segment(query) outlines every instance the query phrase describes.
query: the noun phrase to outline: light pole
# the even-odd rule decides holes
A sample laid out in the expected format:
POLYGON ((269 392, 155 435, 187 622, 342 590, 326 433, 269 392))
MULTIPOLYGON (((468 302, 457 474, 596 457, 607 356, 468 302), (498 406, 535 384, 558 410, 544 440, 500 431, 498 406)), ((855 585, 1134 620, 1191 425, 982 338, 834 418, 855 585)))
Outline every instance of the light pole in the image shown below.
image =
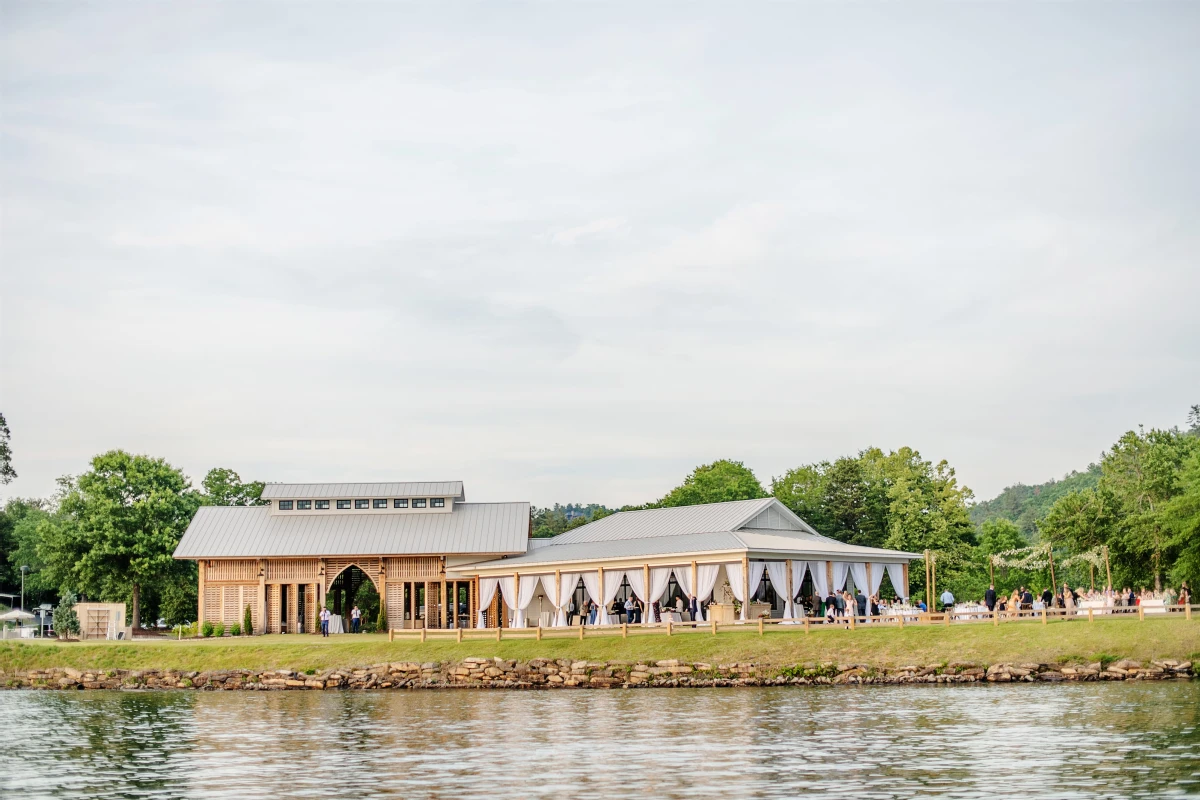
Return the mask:
POLYGON ((26 565, 22 565, 20 569, 22 578, 21 599, 21 605, 20 607, 22 611, 24 610, 23 606, 25 586, 25 577, 30 568, 26 565))

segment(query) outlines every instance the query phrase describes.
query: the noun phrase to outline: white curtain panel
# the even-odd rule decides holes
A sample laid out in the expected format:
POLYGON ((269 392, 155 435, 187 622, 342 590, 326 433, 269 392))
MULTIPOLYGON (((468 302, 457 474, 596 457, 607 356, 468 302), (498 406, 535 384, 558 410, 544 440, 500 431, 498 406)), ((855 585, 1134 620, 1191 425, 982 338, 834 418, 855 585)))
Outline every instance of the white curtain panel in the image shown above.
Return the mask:
POLYGON ((850 569, 856 591, 856 593, 861 592, 867 595, 868 585, 866 563, 850 563, 850 569))
POLYGON ((792 561, 792 581, 793 597, 800 592, 804 577, 808 566, 808 562, 802 561, 792 561))
MULTIPOLYGON (((516 584, 514 576, 506 576, 500 578, 500 584, 499 588, 503 602, 506 607, 515 611, 517 598, 516 584)), ((514 621, 514 617, 509 617, 510 628, 514 621)))
POLYGON ((740 562, 725 564, 727 577, 730 585, 731 590, 735 597, 742 605, 740 617, 743 621, 747 619, 747 615, 748 597, 743 579, 742 565, 740 562))
MULTIPOLYGON (((705 564, 697 566, 697 588, 696 595, 698 603, 702 604, 707 600, 714 590, 720 570, 721 565, 717 564, 705 564)), ((702 610, 701 616, 703 619, 704 615, 702 610)))
POLYGON ((646 615, 648 621, 653 621, 653 613, 650 607, 649 603, 660 600, 667 587, 672 570, 670 567, 651 568, 650 575, 651 585, 648 590, 647 614, 646 615))
POLYGON ((484 577, 479 579, 479 600, 477 618, 477 628, 481 629, 486 627, 486 619, 485 610, 492 602, 499 583, 499 578, 488 578, 484 577))
POLYGON ((532 601, 541 581, 541 576, 535 575, 522 575, 517 592, 514 620, 514 627, 519 628, 526 627, 526 610, 532 601))
POLYGON ((902 600, 907 600, 908 598, 904 596, 906 588, 904 584, 904 566, 901 564, 887 564, 886 567, 889 579, 897 596, 902 600))
POLYGON ((608 613, 608 609, 615 599, 625 575, 625 571, 606 571, 604 575, 604 601, 596 622, 603 625, 615 624, 608 613))
POLYGON ((872 562, 871 566, 870 581, 871 586, 867 597, 874 597, 879 591, 882 581, 885 565, 881 563, 872 562))
POLYGON ((786 562, 776 561, 767 561, 766 567, 772 586, 778 596, 785 597, 785 605, 783 617, 786 621, 794 618, 794 611, 792 598, 787 589, 788 571, 786 562))
POLYGON ((828 577, 827 566, 829 562, 823 561, 813 561, 808 563, 809 571, 813 578, 815 589, 822 600, 828 596, 830 589, 828 582, 828 577))
MULTIPOLYGON (((579 574, 582 580, 586 591, 589 597, 593 602, 600 603, 602 599, 599 575, 597 571, 589 571, 579 574)), ((585 622, 587 618, 587 613, 586 608, 581 610, 585 622)))
POLYGON ((567 610, 580 577, 578 573, 562 573, 556 608, 555 626, 566 627, 568 623, 567 616, 567 610))
POLYGON ((691 570, 690 566, 679 567, 672 569, 675 577, 685 597, 685 606, 692 594, 691 577, 691 570))
MULTIPOLYGON (((753 598, 758 590, 761 583, 764 571, 764 562, 760 561, 750 561, 748 565, 749 577, 749 585, 747 593, 747 598, 753 598)), ((742 619, 748 619, 748 601, 744 601, 742 609, 742 619)))
POLYGON ((844 588, 850 564, 847 562, 832 562, 833 572, 833 585, 831 588, 835 591, 839 591, 844 588))

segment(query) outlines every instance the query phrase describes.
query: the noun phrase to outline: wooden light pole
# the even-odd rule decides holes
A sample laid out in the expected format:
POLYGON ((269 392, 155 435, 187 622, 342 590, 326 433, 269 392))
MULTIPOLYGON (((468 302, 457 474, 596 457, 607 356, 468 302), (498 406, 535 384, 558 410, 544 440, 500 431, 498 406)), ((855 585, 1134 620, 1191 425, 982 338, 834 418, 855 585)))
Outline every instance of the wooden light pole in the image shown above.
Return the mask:
POLYGON ((924 554, 925 558, 925 585, 926 603, 927 609, 932 610, 932 598, 931 593, 932 583, 931 560, 931 553, 929 549, 926 549, 924 554))
POLYGON ((1109 550, 1107 545, 1103 545, 1108 586, 1109 589, 1113 589, 1111 570, 1109 559, 1109 550))

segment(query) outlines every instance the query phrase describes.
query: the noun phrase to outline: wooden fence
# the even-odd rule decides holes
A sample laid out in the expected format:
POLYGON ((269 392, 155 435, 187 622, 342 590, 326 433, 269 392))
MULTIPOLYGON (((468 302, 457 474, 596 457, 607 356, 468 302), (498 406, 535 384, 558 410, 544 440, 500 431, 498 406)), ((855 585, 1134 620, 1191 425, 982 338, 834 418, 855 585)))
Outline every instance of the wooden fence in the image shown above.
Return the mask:
POLYGON ((833 619, 808 617, 792 620, 762 618, 734 623, 701 622, 586 625, 563 627, 421 629, 389 629, 389 640, 399 639, 474 641, 482 640, 571 638, 576 639, 599 636, 619 636, 623 638, 648 635, 718 634, 723 631, 756 631, 761 636, 768 632, 793 633, 808 633, 814 630, 839 628, 846 629, 940 625, 987 624, 997 626, 1014 622, 1093 622, 1097 619, 1114 618, 1161 618, 1191 621, 1193 610, 1200 610, 1200 605, 1172 605, 1148 614, 1142 606, 1075 610, 1055 609, 996 612, 927 612, 914 616, 894 614, 837 617, 833 619))

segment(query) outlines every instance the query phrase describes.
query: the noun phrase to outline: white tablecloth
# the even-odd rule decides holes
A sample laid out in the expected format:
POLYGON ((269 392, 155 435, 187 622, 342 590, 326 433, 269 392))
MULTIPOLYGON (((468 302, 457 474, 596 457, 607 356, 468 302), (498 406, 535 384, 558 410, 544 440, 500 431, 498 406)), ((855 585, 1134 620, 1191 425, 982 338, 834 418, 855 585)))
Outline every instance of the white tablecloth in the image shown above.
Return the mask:
POLYGON ((342 616, 331 614, 329 621, 329 634, 341 634, 345 632, 342 616))

